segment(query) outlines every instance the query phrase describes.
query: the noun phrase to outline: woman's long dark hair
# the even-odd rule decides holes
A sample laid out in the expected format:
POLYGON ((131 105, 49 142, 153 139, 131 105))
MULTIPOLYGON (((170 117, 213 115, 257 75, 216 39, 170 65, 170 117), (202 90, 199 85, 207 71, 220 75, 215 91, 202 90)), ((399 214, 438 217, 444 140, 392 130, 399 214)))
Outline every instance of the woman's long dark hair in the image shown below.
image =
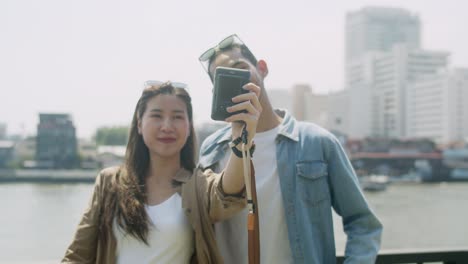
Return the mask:
POLYGON ((186 104, 190 127, 190 133, 188 138, 180 153, 180 160, 182 167, 190 171, 195 168, 196 152, 196 141, 193 123, 193 117, 191 99, 189 95, 185 89, 175 87, 169 82, 166 83, 144 89, 144 90, 136 106, 131 124, 125 159, 125 163, 120 169, 116 178, 117 183, 111 185, 115 187, 107 192, 101 213, 100 237, 105 241, 107 232, 112 232, 111 228, 115 219, 119 227, 127 233, 147 244, 147 237, 150 223, 145 209, 146 197, 146 178, 150 160, 149 148, 145 145, 142 136, 138 132, 138 120, 141 120, 146 110, 148 101, 154 97, 163 94, 175 95, 179 98, 186 104))

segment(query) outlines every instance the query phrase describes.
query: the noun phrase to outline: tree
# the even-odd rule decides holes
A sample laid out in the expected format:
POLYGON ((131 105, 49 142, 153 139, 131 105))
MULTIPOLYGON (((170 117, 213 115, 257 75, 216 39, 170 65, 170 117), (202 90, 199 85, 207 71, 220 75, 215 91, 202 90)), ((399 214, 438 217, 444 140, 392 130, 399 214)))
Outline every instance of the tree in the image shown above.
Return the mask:
POLYGON ((98 128, 94 137, 94 141, 95 140, 97 145, 126 145, 128 140, 129 128, 126 126, 115 126, 113 127, 104 127, 98 128))

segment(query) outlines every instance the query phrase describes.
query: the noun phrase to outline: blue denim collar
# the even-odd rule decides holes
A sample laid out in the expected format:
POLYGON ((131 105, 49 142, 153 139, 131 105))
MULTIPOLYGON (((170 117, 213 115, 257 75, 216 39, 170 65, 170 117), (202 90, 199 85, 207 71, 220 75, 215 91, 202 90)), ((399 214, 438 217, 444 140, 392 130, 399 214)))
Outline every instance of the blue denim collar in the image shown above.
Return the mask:
POLYGON ((294 141, 298 142, 299 140, 299 134, 298 129, 297 122, 293 116, 289 114, 290 113, 286 110, 280 109, 276 109, 275 111, 279 116, 283 118, 283 120, 281 124, 280 123, 279 135, 286 137, 294 141))
POLYGON ((217 142, 217 144, 222 144, 227 141, 230 141, 232 137, 232 133, 231 129, 228 129, 224 134, 217 142))
MULTIPOLYGON (((286 137, 292 140, 297 142, 299 140, 297 124, 295 123, 297 122, 292 115, 290 115, 288 111, 283 109, 276 109, 275 111, 283 120, 281 124, 280 125, 279 131, 279 135, 286 137)), ((232 136, 231 130, 229 129, 224 134, 217 142, 217 144, 222 144, 226 142, 231 140, 232 136)))

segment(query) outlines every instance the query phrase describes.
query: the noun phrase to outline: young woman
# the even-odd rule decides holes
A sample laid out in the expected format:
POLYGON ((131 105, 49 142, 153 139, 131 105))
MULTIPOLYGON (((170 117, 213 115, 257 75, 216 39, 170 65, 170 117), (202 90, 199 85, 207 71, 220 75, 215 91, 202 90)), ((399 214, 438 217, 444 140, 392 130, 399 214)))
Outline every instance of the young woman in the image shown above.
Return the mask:
MULTIPOLYGON (((242 159, 233 154, 222 174, 216 174, 210 170, 203 171, 195 167, 196 152, 191 100, 186 90, 177 83, 161 83, 153 81, 143 92, 137 104, 132 121, 124 166, 104 169, 97 177, 91 201, 82 218, 71 244, 67 250, 61 263, 222 263, 221 256, 217 248, 212 227, 214 222, 228 218, 242 209, 245 205, 242 159)), ((244 125, 239 121, 243 121, 248 132, 248 147, 251 146, 261 109, 258 99, 259 92, 255 87, 248 84, 244 88, 252 92, 233 98, 235 105, 227 110, 231 112, 244 110, 248 112, 234 115, 225 120, 232 123, 233 140, 240 136, 244 125)))

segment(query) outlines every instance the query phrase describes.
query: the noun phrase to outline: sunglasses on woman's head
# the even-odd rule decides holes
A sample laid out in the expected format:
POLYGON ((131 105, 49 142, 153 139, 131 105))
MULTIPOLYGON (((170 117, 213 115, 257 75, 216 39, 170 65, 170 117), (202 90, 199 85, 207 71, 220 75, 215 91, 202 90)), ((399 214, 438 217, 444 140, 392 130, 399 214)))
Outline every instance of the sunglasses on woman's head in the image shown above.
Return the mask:
POLYGON ((144 83, 144 89, 149 88, 153 86, 160 86, 164 84, 170 85, 176 88, 178 88, 185 89, 187 92, 188 90, 188 85, 184 83, 180 82, 173 82, 169 81, 165 82, 154 80, 149 80, 144 83))

